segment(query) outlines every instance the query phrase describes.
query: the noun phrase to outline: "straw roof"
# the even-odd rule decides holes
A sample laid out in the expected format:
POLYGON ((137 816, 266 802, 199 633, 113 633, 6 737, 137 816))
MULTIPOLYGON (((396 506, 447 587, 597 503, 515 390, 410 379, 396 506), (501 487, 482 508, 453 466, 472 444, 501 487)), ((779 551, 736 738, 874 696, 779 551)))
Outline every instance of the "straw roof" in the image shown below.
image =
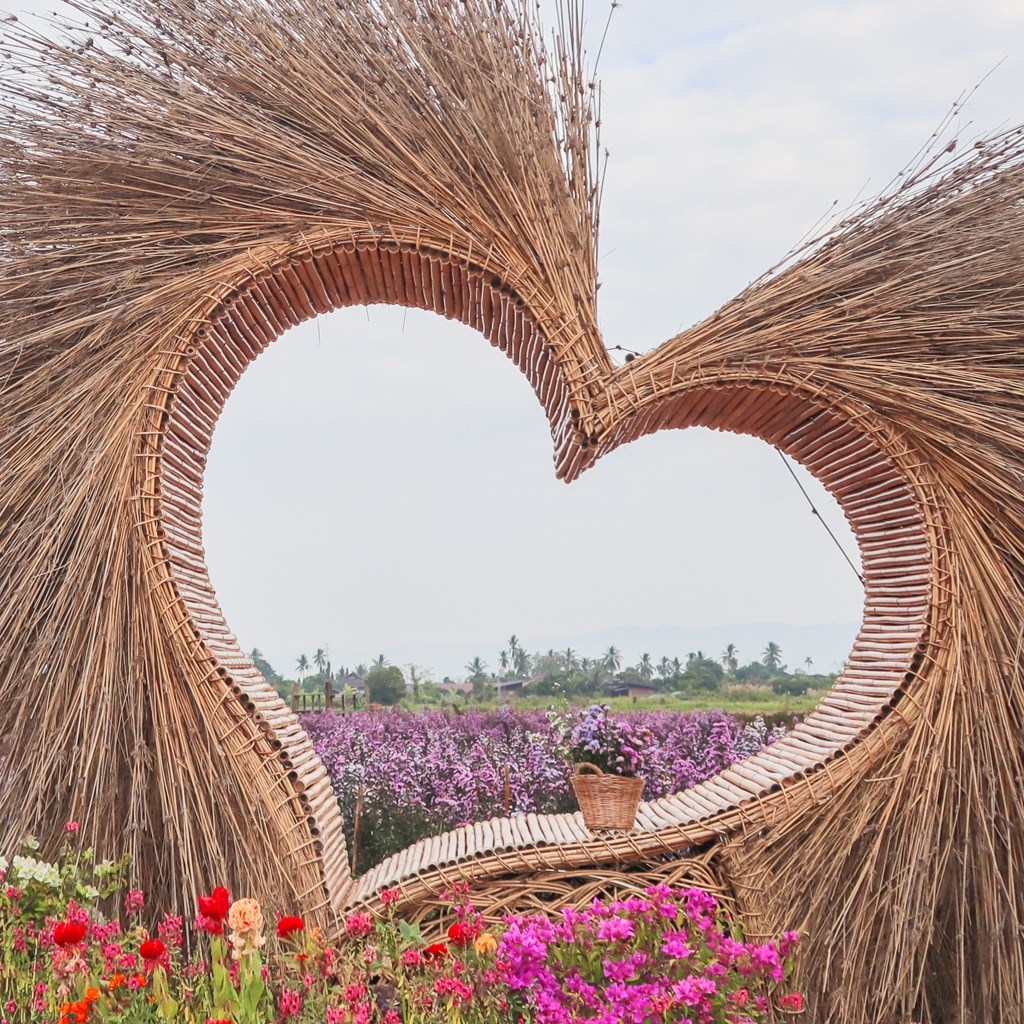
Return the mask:
POLYGON ((944 136, 887 190, 696 327, 616 370, 595 329, 597 203, 595 91, 584 70, 576 3, 563 7, 560 36, 546 44, 527 0, 198 0, 129 0, 111 7, 86 2, 60 42, 5 25, 0 93, 0 634, 0 728, 11 744, 0 778, 0 846, 31 830, 53 851, 69 818, 102 856, 132 851, 142 885, 172 906, 219 882, 329 921, 332 910, 375 900, 375 887, 396 880, 414 900, 427 901, 458 872, 495 891, 555 872, 641 864, 701 844, 716 848, 702 863, 735 898, 755 933, 799 926, 811 933, 803 966, 814 1020, 1015 1020, 1024 1001, 1022 822, 1024 692, 1019 673, 1024 602, 1024 356, 1024 132, 1014 129, 960 155, 944 136), (644 807, 635 833, 595 837, 573 815, 495 822, 434 838, 352 881, 331 783, 296 720, 240 650, 219 609, 205 568, 201 531, 201 480, 216 418, 245 367, 290 325, 338 306, 375 301, 428 308, 476 327, 527 375, 551 423, 558 473, 570 481, 608 451, 645 433, 699 424, 758 435, 808 465, 842 503, 861 544, 866 594, 864 623, 844 674, 816 712, 785 741, 690 791, 644 807))

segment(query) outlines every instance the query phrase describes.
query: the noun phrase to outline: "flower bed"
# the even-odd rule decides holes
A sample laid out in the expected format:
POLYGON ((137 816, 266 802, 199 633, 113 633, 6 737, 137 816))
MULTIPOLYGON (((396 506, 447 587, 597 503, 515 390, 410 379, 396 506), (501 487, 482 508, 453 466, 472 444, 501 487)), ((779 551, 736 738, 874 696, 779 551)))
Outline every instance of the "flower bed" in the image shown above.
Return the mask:
POLYGON ((450 894, 456 915, 445 942, 425 943, 417 929, 401 919, 399 890, 381 892, 384 914, 351 913, 335 944, 294 914, 268 921, 256 899, 234 899, 223 886, 201 899, 192 925, 175 916, 152 917, 142 892, 117 886, 87 887, 96 897, 117 895, 127 924, 104 920, 96 908, 67 895, 81 892, 89 861, 67 849, 59 866, 24 860, 8 865, 0 898, 0 1023, 5 1024, 90 1024, 94 1022, 216 1024, 540 1024, 761 1024, 773 1010, 799 1012, 803 999, 786 985, 797 936, 787 932, 776 943, 744 943, 736 923, 724 918, 710 895, 695 889, 648 888, 645 896, 565 910, 556 921, 540 916, 508 917, 502 927, 487 931, 463 884, 450 894))
MULTIPOLYGON (((353 850, 356 810, 362 788, 358 867, 364 870, 416 841, 466 823, 506 814, 567 812, 577 809, 569 781, 568 748, 565 739, 565 715, 581 723, 586 712, 579 708, 554 717, 542 711, 518 711, 505 708, 490 712, 468 710, 458 714, 430 710, 418 713, 383 711, 338 714, 327 712, 300 716, 332 778, 343 812, 349 850, 353 850)), ((644 799, 652 799, 691 787, 784 734, 785 728, 768 729, 761 720, 745 724, 721 711, 685 713, 646 711, 613 716, 627 721, 634 740, 631 759, 633 773, 645 778, 644 799)))

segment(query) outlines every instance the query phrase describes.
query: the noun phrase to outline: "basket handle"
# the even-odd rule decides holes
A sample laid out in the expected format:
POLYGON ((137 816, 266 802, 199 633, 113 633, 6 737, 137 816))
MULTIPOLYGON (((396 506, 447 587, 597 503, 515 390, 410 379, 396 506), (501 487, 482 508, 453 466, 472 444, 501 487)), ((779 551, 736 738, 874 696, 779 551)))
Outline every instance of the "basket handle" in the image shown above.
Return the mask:
POLYGON ((583 774, 583 769, 588 769, 600 776, 606 774, 595 764, 588 762, 579 762, 574 765, 573 775, 579 775, 583 774))

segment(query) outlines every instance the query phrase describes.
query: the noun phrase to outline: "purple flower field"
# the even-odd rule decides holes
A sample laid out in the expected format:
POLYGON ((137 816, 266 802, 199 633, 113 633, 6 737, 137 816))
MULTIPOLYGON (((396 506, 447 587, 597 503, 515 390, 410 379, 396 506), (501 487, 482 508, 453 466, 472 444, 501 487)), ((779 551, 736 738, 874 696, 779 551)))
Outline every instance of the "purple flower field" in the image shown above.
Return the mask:
MULTIPOLYGON (((408 712, 386 710, 341 714, 325 712, 300 716, 333 780, 342 810, 350 853, 353 847, 355 814, 360 787, 364 788, 356 867, 361 872, 417 840, 471 822, 505 814, 505 768, 508 764, 509 814, 575 811, 563 736, 543 711, 517 711, 504 707, 494 711, 467 710, 457 714, 435 710, 408 712)), ((690 787, 784 735, 785 728, 768 729, 759 719, 746 724, 721 711, 691 712, 646 711, 622 713, 637 734, 650 735, 637 754, 636 774, 645 777, 644 800, 690 787)), ((583 708, 571 712, 582 719, 583 708)))

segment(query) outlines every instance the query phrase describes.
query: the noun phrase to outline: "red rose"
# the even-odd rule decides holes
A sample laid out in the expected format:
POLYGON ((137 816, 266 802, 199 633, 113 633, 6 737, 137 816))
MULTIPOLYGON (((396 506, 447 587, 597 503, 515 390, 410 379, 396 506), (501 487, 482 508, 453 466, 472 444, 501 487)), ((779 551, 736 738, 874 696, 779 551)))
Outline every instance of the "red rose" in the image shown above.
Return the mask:
POLYGON ((165 944, 159 939, 148 939, 139 946, 139 953, 144 962, 145 969, 151 972, 160 966, 167 967, 165 962, 167 950, 165 944))
POLYGON ((296 932, 304 930, 305 925, 303 919, 297 916, 287 916, 280 919, 276 927, 277 938, 286 939, 296 932))
POLYGON ((443 959, 449 955, 449 951, 447 947, 444 943, 436 943, 428 946, 425 950, 423 955, 427 959, 443 959))
POLYGON ((478 933, 478 929, 467 922, 463 921, 458 921, 450 926, 447 933, 450 942, 457 947, 466 947, 472 944, 478 933))
POLYGON ((83 941, 87 930, 83 923, 62 921, 56 924, 53 933, 53 940, 56 945, 62 948, 73 946, 83 941))
POLYGON ((230 906, 230 896, 228 891, 223 885, 214 889, 210 896, 198 896, 198 903, 201 914, 211 922, 221 922, 227 916, 230 906))

